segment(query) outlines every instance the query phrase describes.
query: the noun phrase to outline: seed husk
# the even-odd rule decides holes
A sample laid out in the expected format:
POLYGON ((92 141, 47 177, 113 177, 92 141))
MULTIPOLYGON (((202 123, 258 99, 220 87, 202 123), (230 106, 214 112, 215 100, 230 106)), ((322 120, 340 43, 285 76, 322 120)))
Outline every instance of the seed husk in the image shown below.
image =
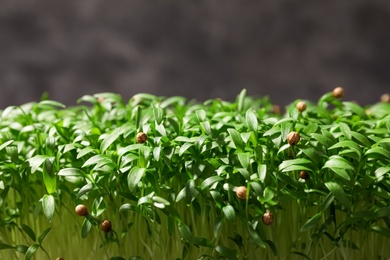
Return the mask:
POLYGON ((78 216, 87 216, 88 214, 88 210, 86 206, 82 204, 80 204, 75 207, 75 211, 78 216))
POLYGON ((147 140, 147 136, 144 132, 140 132, 136 135, 136 139, 137 143, 141 143, 141 144, 146 142, 147 140))
POLYGON ((309 174, 305 171, 301 171, 300 170, 299 175, 300 178, 305 180, 309 178, 309 174))
POLYGON ((390 101, 390 94, 386 93, 382 95, 381 98, 381 102, 385 103, 389 103, 390 101))
POLYGON ((332 93, 334 97, 338 98, 342 98, 344 95, 344 89, 341 87, 336 87, 333 91, 333 93, 332 93))
POLYGON ((305 111, 307 107, 306 102, 302 101, 301 101, 297 103, 296 106, 297 110, 300 112, 301 112, 305 111))
POLYGON ((289 143, 291 146, 295 146, 300 140, 300 136, 298 132, 290 132, 287 137, 288 144, 289 143))
POLYGON ((274 216, 273 216, 272 212, 271 212, 267 210, 263 215, 262 218, 262 222, 266 225, 270 225, 272 224, 274 220, 274 216))
POLYGON ((56 260, 63 260, 65 259, 61 257, 57 257, 56 260))
POLYGON ((247 194, 247 188, 244 186, 239 186, 241 187, 237 187, 236 190, 236 194, 238 198, 242 200, 246 200, 247 194))
POLYGON ((100 225, 100 229, 103 231, 107 233, 111 231, 112 227, 111 221, 106 219, 102 221, 100 225))

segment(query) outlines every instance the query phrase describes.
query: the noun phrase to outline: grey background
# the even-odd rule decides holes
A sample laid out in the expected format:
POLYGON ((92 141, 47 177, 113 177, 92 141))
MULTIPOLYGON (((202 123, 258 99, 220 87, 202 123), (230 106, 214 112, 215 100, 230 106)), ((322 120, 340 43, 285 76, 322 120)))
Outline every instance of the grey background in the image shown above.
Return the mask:
POLYGON ((258 96, 268 95, 276 103, 285 105, 298 98, 316 100, 324 93, 339 85, 346 89, 346 98, 364 104, 376 102, 381 94, 390 91, 390 1, 374 0, 362 0, 346 1, 338 0, 316 1, 312 0, 232 1, 220 0, 178 1, 70 0, 64 1, 42 0, 8 1, 0 0, 0 108, 39 100, 42 92, 48 92, 50 98, 72 106, 81 95, 105 92, 119 93, 126 99, 139 92, 166 96, 179 95, 200 100, 218 97, 232 101, 242 88, 247 88, 249 95, 258 96))

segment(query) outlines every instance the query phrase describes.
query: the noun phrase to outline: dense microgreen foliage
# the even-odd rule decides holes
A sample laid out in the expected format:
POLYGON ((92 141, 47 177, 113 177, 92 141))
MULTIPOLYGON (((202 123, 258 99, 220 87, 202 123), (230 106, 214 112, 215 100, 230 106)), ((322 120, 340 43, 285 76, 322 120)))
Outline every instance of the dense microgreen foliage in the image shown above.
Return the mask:
POLYGON ((278 113, 268 99, 247 97, 244 89, 233 103, 217 99, 201 103, 187 100, 182 97, 163 98, 147 94, 138 94, 126 102, 118 95, 109 93, 81 97, 79 106, 67 107, 55 101, 48 100, 3 109, 0 120, 0 256, 29 259, 35 257, 51 259, 62 256, 66 259, 138 259, 164 258, 169 259, 328 259, 382 259, 390 257, 386 247, 390 237, 390 104, 383 102, 367 107, 341 100, 328 93, 321 97, 317 103, 307 102, 296 107, 297 101, 287 106, 285 115, 278 113), (73 208, 79 204, 86 204, 89 214, 84 217, 76 216, 73 208), (104 218, 111 221, 113 229, 99 227, 104 218), (290 145, 287 139, 291 132, 296 132, 294 145, 290 145), (139 132, 147 134, 146 142, 137 141, 139 132), (271 217, 266 224, 262 216, 266 212, 271 217), (236 187, 241 187, 240 199, 236 194, 236 187))

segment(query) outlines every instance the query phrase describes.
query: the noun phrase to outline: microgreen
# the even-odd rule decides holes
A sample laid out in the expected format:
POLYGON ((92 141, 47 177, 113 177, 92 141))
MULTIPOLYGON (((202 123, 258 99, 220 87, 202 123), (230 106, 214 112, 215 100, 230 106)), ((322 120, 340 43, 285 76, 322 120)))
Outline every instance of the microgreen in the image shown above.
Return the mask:
POLYGON ((60 256, 66 259, 189 259, 358 259, 384 259, 390 257, 386 248, 390 235, 390 103, 383 102, 365 107, 340 99, 345 94, 338 89, 321 96, 317 103, 306 101, 295 101, 286 107, 286 115, 279 114, 268 98, 255 98, 247 96, 244 89, 233 103, 218 99, 201 102, 188 101, 182 97, 163 98, 147 94, 138 94, 126 102, 116 93, 103 93, 79 98, 79 106, 67 107, 58 102, 47 100, 7 108, 0 112, 0 259, 53 259, 60 256))

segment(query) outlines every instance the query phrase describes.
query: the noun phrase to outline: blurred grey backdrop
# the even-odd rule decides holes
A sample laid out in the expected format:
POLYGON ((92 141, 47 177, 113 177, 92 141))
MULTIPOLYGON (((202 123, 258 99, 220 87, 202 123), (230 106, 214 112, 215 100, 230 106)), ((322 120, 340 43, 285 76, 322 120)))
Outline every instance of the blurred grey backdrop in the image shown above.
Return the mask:
POLYGON ((214 0, 183 1, 77 0, 57 1, 49 0, 0 0, 0 109, 10 105, 18 105, 31 101, 38 101, 43 92, 49 92, 49 98, 72 106, 81 95, 105 92, 119 93, 126 99, 139 92, 166 96, 179 95, 200 100, 219 98, 233 100, 242 88, 246 88, 251 96, 270 96, 274 103, 285 105, 298 98, 316 100, 324 93, 340 85, 346 89, 347 98, 365 104, 376 102, 381 94, 390 90, 390 1, 370 0, 343 1, 337 0, 318 1, 308 0, 238 1, 214 0))

